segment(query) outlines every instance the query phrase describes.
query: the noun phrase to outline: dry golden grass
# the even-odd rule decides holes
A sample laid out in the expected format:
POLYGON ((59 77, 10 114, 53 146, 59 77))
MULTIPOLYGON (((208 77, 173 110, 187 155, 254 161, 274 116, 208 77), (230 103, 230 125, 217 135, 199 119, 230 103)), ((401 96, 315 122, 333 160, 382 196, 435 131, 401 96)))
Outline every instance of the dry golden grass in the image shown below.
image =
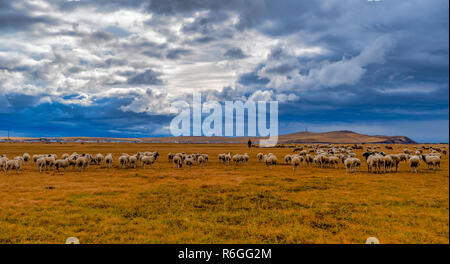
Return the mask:
MULTIPOLYGON (((274 152, 280 160, 293 149, 253 149, 249 151, 244 145, 162 144, 0 144, 0 152, 11 158, 22 153, 55 153, 60 155, 66 152, 113 153, 115 160, 114 168, 110 169, 90 166, 87 172, 78 173, 70 168, 66 173, 46 172, 41 174, 31 164, 24 167, 23 172, 6 175, 0 172, 0 243, 63 243, 68 236, 77 236, 82 243, 363 243, 368 236, 375 236, 383 243, 449 243, 449 156, 444 156, 440 171, 427 170, 422 163, 418 174, 410 173, 405 162, 400 165, 400 172, 380 175, 368 174, 364 161, 361 172, 347 175, 341 163, 339 169, 301 168, 294 173, 291 166, 281 165, 268 170, 262 163, 257 163, 255 156, 259 152, 274 152), (131 153, 158 150, 161 155, 153 169, 117 169, 117 158, 121 152, 131 153), (208 153, 211 161, 204 167, 175 169, 167 161, 167 152, 208 153), (251 159, 249 164, 241 166, 225 166, 217 162, 217 153, 228 152, 237 153, 249 152, 251 159)), ((398 152, 405 146, 396 146, 394 152, 398 152)))

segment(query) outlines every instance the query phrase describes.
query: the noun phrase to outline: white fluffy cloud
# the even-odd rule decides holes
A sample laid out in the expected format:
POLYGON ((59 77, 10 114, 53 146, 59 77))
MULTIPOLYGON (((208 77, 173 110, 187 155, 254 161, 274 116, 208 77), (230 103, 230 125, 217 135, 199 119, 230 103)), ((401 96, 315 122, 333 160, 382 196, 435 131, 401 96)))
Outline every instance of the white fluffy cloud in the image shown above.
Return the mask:
POLYGON ((312 67, 307 69, 307 73, 302 74, 299 70, 303 68, 292 52, 283 50, 283 55, 281 58, 269 59, 265 66, 258 73, 258 77, 270 79, 270 81, 266 86, 273 87, 282 91, 289 91, 315 89, 325 87, 335 87, 341 85, 355 85, 362 77, 366 71, 365 67, 371 64, 384 62, 386 54, 394 48, 394 40, 389 36, 383 36, 378 38, 363 49, 359 55, 352 58, 342 58, 341 60, 332 62, 328 61, 323 61, 312 67))
POLYGON ((300 99, 301 98, 293 93, 288 94, 284 93, 276 93, 276 95, 273 91, 269 90, 261 91, 263 90, 259 90, 257 91, 256 91, 251 95, 248 98, 249 101, 273 101, 275 100, 281 102, 296 101, 300 99))

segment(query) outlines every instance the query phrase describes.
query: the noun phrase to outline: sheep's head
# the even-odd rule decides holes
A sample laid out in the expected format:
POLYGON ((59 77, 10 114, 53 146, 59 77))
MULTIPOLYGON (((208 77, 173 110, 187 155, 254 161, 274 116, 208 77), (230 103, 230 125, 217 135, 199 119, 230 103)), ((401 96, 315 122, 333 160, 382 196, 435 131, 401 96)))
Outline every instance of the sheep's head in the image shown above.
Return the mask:
POLYGON ((421 159, 426 162, 426 155, 420 155, 421 159))
POLYGON ((365 158, 367 160, 369 156, 373 155, 375 153, 371 152, 367 151, 368 152, 364 152, 363 155, 365 158))

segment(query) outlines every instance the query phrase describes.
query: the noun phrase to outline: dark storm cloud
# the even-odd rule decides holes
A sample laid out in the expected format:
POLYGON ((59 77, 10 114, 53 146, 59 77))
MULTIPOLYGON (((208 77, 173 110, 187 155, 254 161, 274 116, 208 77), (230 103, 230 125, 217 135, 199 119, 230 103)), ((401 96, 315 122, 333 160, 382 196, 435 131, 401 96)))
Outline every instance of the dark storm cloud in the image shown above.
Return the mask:
POLYGON ((288 73, 297 68, 297 65, 285 63, 282 64, 274 67, 267 68, 266 71, 268 73, 280 74, 284 74, 288 73))
POLYGON ((188 55, 192 53, 192 51, 187 49, 177 48, 179 49, 171 49, 167 51, 166 58, 169 59, 173 60, 181 58, 183 56, 188 55))
POLYGON ((241 59, 247 57, 247 55, 241 50, 243 49, 237 48, 231 48, 224 53, 224 57, 232 59, 241 59))
POLYGON ((150 69, 147 70, 141 73, 135 75, 131 77, 127 80, 127 83, 131 85, 157 85, 162 84, 162 80, 159 78, 161 74, 157 73, 150 69))
POLYGON ((24 14, 14 13, 9 13, 0 11, 0 29, 5 29, 18 30, 23 29, 34 24, 41 23, 47 24, 54 23, 55 21, 47 17, 37 16, 28 16, 24 14))
POLYGON ((260 65, 252 72, 243 74, 239 77, 238 82, 243 85, 248 86, 255 85, 259 85, 263 86, 269 83, 270 80, 266 78, 259 78, 261 77, 257 76, 257 72, 265 65, 260 65))
POLYGON ((113 39, 114 39, 114 35, 113 35, 109 33, 100 31, 96 31, 88 36, 89 37, 85 39, 86 42, 91 43, 107 42, 113 39))
POLYGON ((201 33, 203 34, 214 33, 215 27, 217 25, 219 25, 227 19, 229 18, 228 14, 224 12, 218 11, 212 11, 210 12, 209 12, 205 15, 198 17, 192 22, 183 24, 183 26, 182 30, 187 33, 190 32, 201 33))
POLYGON ((106 67, 121 66, 128 65, 128 61, 126 59, 114 58, 109 58, 104 61, 104 66, 106 67))
MULTIPOLYGON (((33 2, 0 0, 0 113, 14 113, 19 120, 35 112, 42 122, 30 120, 29 131, 37 135, 59 124, 68 124, 61 132, 69 134, 70 129, 88 128, 92 135, 115 129, 124 131, 127 125, 136 127, 142 122, 152 120, 161 126, 168 117, 146 117, 147 113, 135 113, 145 108, 146 100, 163 101, 160 97, 141 92, 146 85, 160 85, 178 95, 174 82, 189 86, 183 81, 195 79, 191 75, 199 74, 199 80, 214 85, 216 80, 226 86, 222 90, 206 91, 204 97, 221 101, 246 98, 259 90, 298 95, 301 101, 280 103, 280 132, 291 127, 289 122, 315 123, 316 127, 331 122, 403 122, 448 120, 449 78, 448 1, 442 0, 381 1, 375 2, 364 1, 226 0, 161 0, 143 1, 115 0, 69 1, 50 0, 51 9, 33 2), (119 99, 107 89, 119 87, 124 95, 119 99), (125 11, 115 19, 101 17, 117 11, 125 11), (95 112, 103 107, 106 109, 100 120, 95 112), (218 69, 205 70, 205 64, 218 66, 218 69), (72 100, 69 105, 59 104, 58 101, 72 100), (166 78, 171 71, 181 74, 166 78), (225 81, 216 75, 231 76, 225 81), (95 103, 90 106, 76 105, 78 101, 84 104, 95 103), (266 40, 273 44, 261 48, 266 40), (96 95, 104 101, 95 101, 96 95), (203 67, 195 68, 196 62, 203 67), (134 22, 135 17, 144 17, 134 22), (54 100, 49 104, 47 97, 54 100)), ((18 126, 25 132, 28 124, 10 121, 9 126, 18 126)))
POLYGON ((15 109, 19 109, 24 108, 35 105, 37 104, 40 98, 41 97, 19 94, 9 94, 5 96, 8 102, 9 106, 15 109))
POLYGON ((18 9, 11 5, 11 1, 4 0, 0 0, 0 34, 5 30, 24 30, 36 24, 57 24, 58 20, 43 15, 39 16, 34 16, 29 14, 26 10, 22 10, 18 9))
POLYGON ((191 12, 201 10, 211 10, 215 11, 220 10, 232 10, 244 7, 245 4, 244 1, 236 0, 219 0, 215 1, 205 0, 152 0, 149 6, 149 10, 158 13, 165 14, 169 14, 191 12))
POLYGON ((133 36, 128 38, 126 42, 122 42, 116 43, 114 47, 121 50, 126 51, 135 51, 143 54, 150 57, 161 58, 162 56, 161 54, 166 51, 168 45, 164 43, 162 44, 157 43, 144 37, 137 36, 133 36))
POLYGON ((195 39, 194 42, 201 43, 207 43, 217 40, 216 38, 209 36, 203 36, 205 37, 200 37, 195 39))
POLYGON ((88 131, 89 136, 130 137, 140 137, 158 135, 163 134, 159 126, 170 123, 170 116, 150 116, 144 113, 124 112, 120 110, 121 106, 128 104, 133 100, 129 98, 119 99, 111 99, 102 101, 98 101, 96 105, 88 106, 70 105, 66 105, 55 103, 50 104, 46 103, 36 106, 23 109, 17 109, 12 113, 2 113, 0 110, 0 119, 5 121, 0 124, 0 130, 12 130, 12 133, 23 133, 27 135, 64 136, 74 136, 73 131, 88 131), (113 128, 110 124, 114 124, 113 128))
POLYGON ((101 0, 79 1, 69 1, 53 0, 49 0, 53 5, 59 7, 60 10, 64 12, 70 12, 78 8, 87 8, 85 7, 95 8, 99 12, 112 12, 118 10, 120 10, 124 8, 133 9, 144 7, 149 5, 149 0, 145 1, 139 0, 101 0))

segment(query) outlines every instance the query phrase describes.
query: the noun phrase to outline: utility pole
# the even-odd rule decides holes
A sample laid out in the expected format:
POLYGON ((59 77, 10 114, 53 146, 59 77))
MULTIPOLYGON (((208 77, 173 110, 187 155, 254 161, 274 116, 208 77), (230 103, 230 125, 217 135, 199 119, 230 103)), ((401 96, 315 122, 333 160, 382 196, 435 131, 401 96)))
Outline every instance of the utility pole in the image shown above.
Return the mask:
POLYGON ((8 129, 8 141, 10 141, 10 131, 8 129))

